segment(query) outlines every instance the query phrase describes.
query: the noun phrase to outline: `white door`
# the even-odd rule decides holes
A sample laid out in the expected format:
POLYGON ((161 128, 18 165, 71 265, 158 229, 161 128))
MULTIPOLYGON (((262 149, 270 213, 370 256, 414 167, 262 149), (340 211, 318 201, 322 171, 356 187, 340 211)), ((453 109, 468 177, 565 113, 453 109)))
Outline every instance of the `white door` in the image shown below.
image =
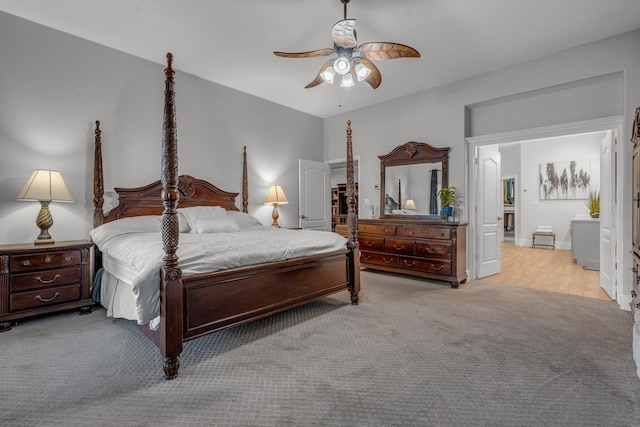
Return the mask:
POLYGON ((331 231, 330 183, 331 173, 330 165, 325 163, 299 159, 299 164, 299 227, 304 228, 331 231))
POLYGON ((615 212, 616 208, 615 204, 616 184, 615 178, 616 174, 616 161, 615 138, 612 131, 607 131, 606 135, 601 144, 601 160, 600 193, 601 204, 600 209, 600 285, 612 300, 616 300, 615 265, 615 212))
POLYGON ((476 213, 477 233, 477 252, 478 256, 477 273, 478 278, 486 277, 500 272, 500 230, 502 222, 502 210, 503 204, 501 187, 501 179, 500 152, 481 146, 477 149, 477 158, 476 167, 477 171, 476 190, 477 209, 476 213))

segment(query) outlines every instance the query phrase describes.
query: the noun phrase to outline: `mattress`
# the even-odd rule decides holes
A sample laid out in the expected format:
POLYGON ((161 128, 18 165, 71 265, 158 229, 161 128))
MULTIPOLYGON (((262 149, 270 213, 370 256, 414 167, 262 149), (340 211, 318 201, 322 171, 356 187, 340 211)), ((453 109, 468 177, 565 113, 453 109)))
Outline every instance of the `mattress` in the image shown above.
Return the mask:
MULTIPOLYGON (((136 321, 140 324, 146 324, 159 316, 160 270, 164 253, 160 232, 150 232, 155 226, 147 227, 132 223, 141 222, 137 217, 136 221, 118 220, 96 228, 91 233, 92 238, 103 255, 103 267, 108 274, 102 274, 101 304, 106 307, 110 316, 121 317, 136 321)), ((227 232, 180 233, 177 254, 183 275, 212 272, 339 251, 346 248, 346 239, 336 233, 312 230, 285 229, 263 226, 243 225, 227 232)))

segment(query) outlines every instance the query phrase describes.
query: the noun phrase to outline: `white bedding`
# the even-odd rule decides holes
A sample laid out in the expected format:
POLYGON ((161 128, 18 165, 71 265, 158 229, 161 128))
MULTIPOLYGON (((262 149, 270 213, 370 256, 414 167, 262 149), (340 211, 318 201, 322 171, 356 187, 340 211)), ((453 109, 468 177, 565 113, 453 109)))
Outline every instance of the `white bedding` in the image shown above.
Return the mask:
MULTIPOLYGON (((178 249, 179 264, 184 275, 210 272, 331 252, 346 248, 346 239, 335 233, 321 231, 281 229, 265 226, 245 225, 253 222, 232 220, 238 223, 238 227, 200 227, 200 229, 239 230, 231 231, 180 233, 178 249)), ((159 273, 164 253, 160 232, 151 230, 159 230, 159 217, 137 217, 114 221, 93 229, 90 236, 103 254, 103 266, 110 275, 104 274, 102 284, 108 286, 109 282, 115 282, 117 286, 130 286, 131 291, 122 291, 117 294, 132 294, 135 298, 135 314, 130 303, 120 302, 126 309, 120 310, 108 307, 116 291, 102 288, 101 292, 105 299, 100 302, 107 307, 109 315, 135 320, 140 324, 147 324, 159 315, 159 273), (109 281, 109 275, 119 279, 109 281)), ((229 216, 219 222, 229 223, 229 216)))

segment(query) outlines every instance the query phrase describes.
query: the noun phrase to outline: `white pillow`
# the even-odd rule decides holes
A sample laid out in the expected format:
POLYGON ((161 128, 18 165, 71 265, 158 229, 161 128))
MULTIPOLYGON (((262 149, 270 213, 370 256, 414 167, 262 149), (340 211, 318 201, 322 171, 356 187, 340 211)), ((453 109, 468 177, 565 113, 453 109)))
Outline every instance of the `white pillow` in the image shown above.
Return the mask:
POLYGON ((194 224, 197 219, 203 219, 220 218, 226 216, 226 211, 224 208, 217 206, 194 206, 196 207, 179 208, 177 211, 185 217, 187 222, 190 229, 194 229, 194 224))
POLYGON ((263 226, 263 224, 254 216, 244 212, 238 211, 227 211, 227 216, 235 219, 240 227, 253 226, 263 226))
POLYGON ((133 217, 122 218, 103 224, 90 231, 90 235, 92 239, 98 246, 103 243, 116 236, 129 233, 161 232, 161 216, 137 216, 133 217))
POLYGON ((191 233, 195 233, 199 234, 206 233, 223 233, 236 232, 240 231, 240 227, 235 219, 231 217, 224 217, 220 218, 203 218, 195 220, 191 229, 191 233))

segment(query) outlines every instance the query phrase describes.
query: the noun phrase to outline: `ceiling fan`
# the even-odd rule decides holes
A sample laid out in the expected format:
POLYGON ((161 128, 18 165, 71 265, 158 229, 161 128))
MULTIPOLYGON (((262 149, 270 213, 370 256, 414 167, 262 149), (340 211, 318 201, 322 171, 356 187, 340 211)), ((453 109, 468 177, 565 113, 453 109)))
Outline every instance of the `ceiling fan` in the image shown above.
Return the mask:
POLYGON ((335 47, 304 52, 292 53, 274 51, 275 56, 291 58, 306 58, 326 56, 336 53, 338 58, 330 59, 322 65, 314 80, 304 88, 312 88, 324 82, 333 84, 336 79, 336 75, 341 76, 340 87, 350 87, 355 85, 355 81, 366 81, 374 89, 380 86, 382 79, 381 72, 370 60, 382 60, 402 58, 415 58, 420 57, 418 51, 406 45, 389 42, 376 42, 364 43, 358 46, 355 27, 356 19, 347 19, 347 5, 350 0, 340 0, 344 6, 344 19, 333 25, 331 32, 331 37, 335 47))

